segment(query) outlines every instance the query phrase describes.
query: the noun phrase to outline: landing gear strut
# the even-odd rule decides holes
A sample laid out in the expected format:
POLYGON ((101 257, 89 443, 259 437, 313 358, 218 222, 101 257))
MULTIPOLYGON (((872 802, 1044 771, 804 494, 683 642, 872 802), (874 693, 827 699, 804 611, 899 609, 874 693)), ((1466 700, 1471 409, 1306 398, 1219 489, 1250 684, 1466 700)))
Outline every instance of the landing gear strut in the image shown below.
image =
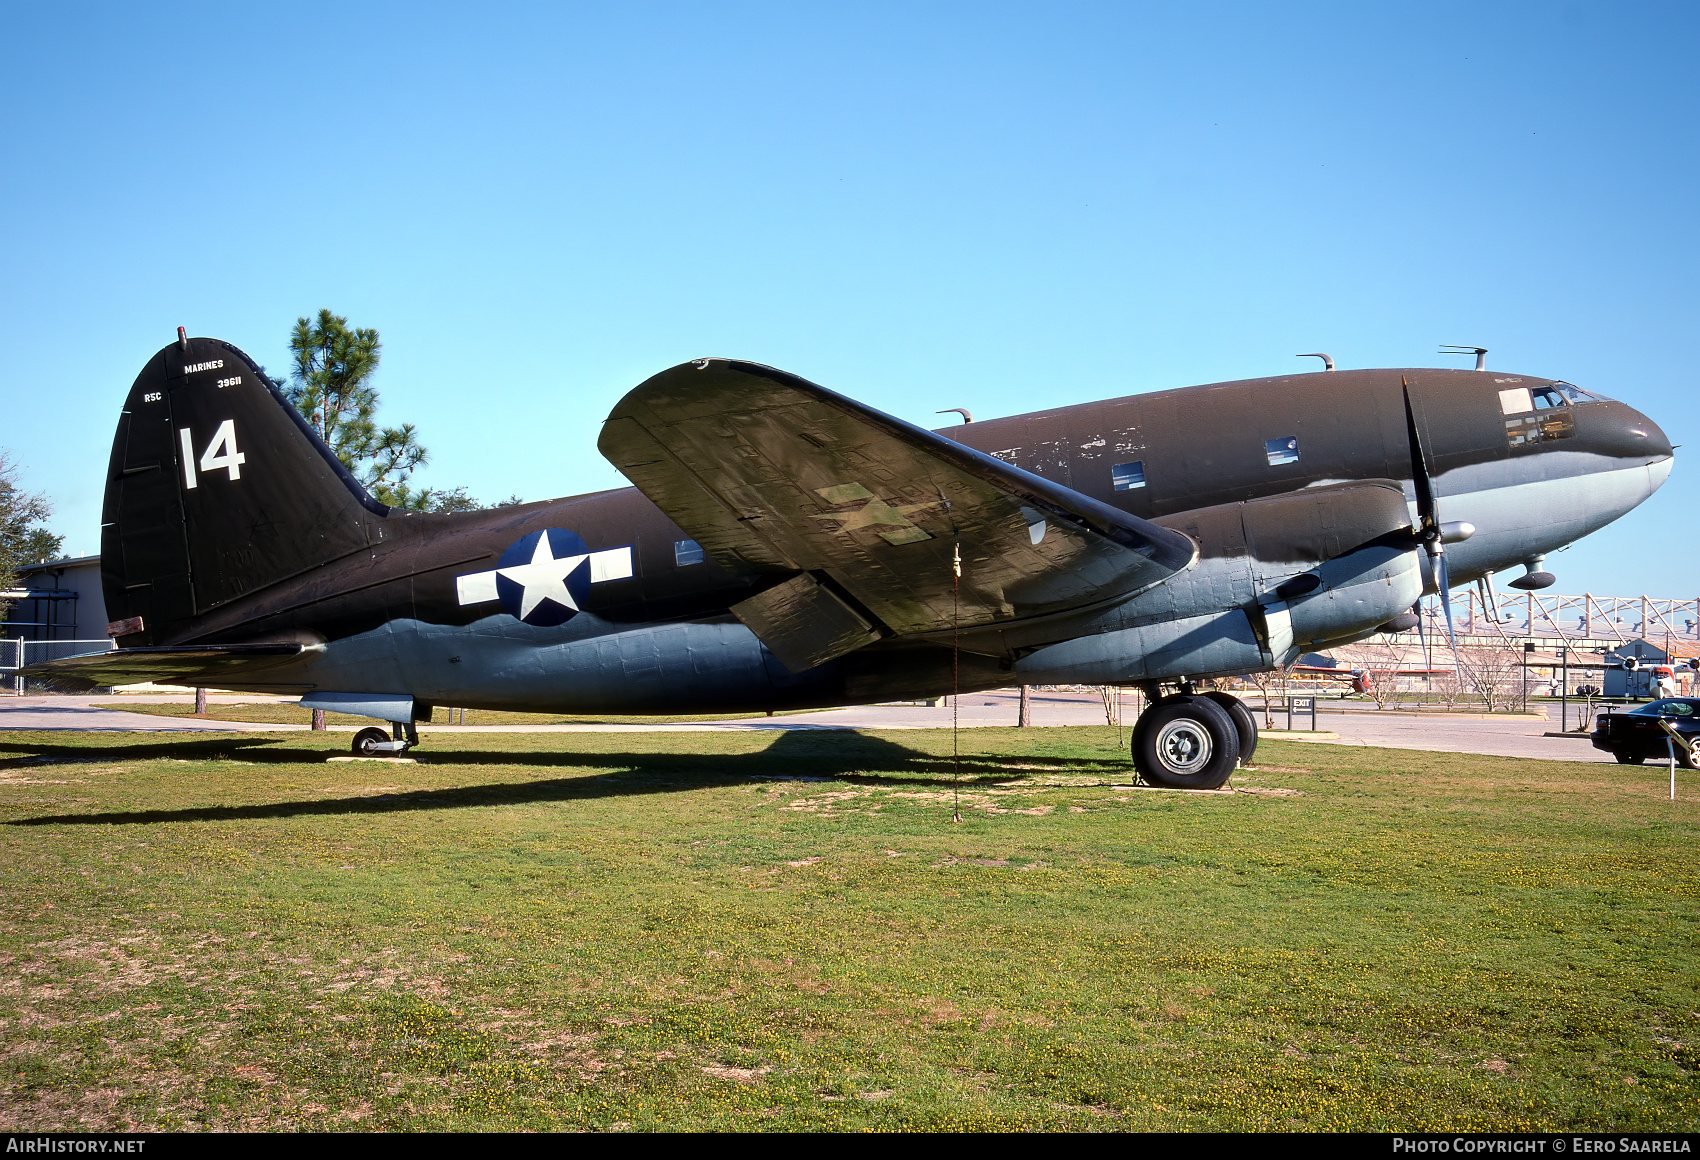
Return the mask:
POLYGON ((1223 693, 1181 693, 1153 699, 1133 727, 1131 743, 1135 767, 1149 784, 1170 788, 1216 789, 1225 783, 1241 759, 1256 749, 1257 729, 1250 713, 1238 699, 1223 693))

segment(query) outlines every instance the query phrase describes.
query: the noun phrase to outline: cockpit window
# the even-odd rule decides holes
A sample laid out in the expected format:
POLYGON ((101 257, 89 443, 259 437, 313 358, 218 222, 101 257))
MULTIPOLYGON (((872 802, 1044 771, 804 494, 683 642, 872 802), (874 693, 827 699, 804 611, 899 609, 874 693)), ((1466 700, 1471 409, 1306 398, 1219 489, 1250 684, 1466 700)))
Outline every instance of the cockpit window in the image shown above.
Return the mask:
POLYGON ((1551 385, 1551 389, 1558 391, 1565 399, 1572 403, 1580 403, 1600 401, 1601 397, 1568 383, 1556 382, 1551 385))
POLYGON ((1556 382, 1549 385, 1538 386, 1530 389, 1534 410, 1546 410, 1571 404, 1599 401, 1599 397, 1568 383, 1556 382))

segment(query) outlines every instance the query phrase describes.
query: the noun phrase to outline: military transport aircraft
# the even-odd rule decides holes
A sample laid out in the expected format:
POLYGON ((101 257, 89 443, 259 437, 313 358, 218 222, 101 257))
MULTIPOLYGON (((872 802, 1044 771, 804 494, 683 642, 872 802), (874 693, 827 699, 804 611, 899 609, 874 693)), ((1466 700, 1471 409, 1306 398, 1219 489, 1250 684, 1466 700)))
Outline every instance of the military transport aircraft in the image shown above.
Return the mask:
POLYGON ((1150 696, 1132 737, 1136 768, 1157 785, 1219 786, 1257 739, 1250 713, 1232 696, 1193 693, 1197 679, 1273 669, 1307 652, 1410 626, 1421 596, 1521 564, 1525 588, 1550 585, 1542 557, 1632 510, 1668 478, 1673 448, 1660 428, 1629 406, 1547 378, 1475 370, 1332 370, 1156 392, 928 431, 780 370, 736 359, 702 358, 662 372, 627 393, 605 420, 598 447, 636 487, 490 510, 438 515, 391 511, 368 495, 252 361, 234 346, 182 332, 138 376, 122 409, 106 483, 102 546, 104 592, 119 649, 30 666, 25 674, 88 687, 145 680, 302 695, 302 703, 394 723, 356 736, 356 752, 405 750, 436 704, 525 711, 730 713, 873 702, 1034 683, 1136 684, 1150 696))

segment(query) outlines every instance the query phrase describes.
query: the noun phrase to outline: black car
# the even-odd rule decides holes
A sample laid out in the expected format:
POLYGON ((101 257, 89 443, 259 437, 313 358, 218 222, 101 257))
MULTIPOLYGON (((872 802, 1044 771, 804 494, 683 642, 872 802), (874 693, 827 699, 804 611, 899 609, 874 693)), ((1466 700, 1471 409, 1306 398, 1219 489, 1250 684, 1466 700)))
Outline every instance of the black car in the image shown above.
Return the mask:
MULTIPOLYGON (((1668 735, 1660 726, 1660 720, 1668 721, 1680 736, 1695 746, 1700 746, 1700 698, 1664 698, 1622 713, 1606 713, 1597 718, 1591 737, 1594 748, 1611 752, 1620 764, 1638 764, 1650 757, 1663 758, 1669 753, 1668 735)), ((1700 768, 1700 760, 1686 755, 1677 747, 1675 756, 1690 768, 1700 768)))

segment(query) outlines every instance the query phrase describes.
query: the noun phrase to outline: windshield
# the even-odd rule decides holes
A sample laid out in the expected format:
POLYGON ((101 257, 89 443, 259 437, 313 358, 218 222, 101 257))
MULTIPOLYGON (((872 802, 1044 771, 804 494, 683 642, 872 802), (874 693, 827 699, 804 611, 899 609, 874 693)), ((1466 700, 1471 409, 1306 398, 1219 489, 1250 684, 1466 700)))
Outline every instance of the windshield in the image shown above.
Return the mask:
POLYGON ((1647 704, 1631 711, 1638 715, 1691 718, 1700 716, 1700 700, 1690 700, 1664 699, 1647 704))
POLYGON ((1532 388, 1531 393, 1535 408, 1539 410, 1562 406, 1568 403, 1579 403, 1600 401, 1601 397, 1566 382, 1555 382, 1549 385, 1532 388))

